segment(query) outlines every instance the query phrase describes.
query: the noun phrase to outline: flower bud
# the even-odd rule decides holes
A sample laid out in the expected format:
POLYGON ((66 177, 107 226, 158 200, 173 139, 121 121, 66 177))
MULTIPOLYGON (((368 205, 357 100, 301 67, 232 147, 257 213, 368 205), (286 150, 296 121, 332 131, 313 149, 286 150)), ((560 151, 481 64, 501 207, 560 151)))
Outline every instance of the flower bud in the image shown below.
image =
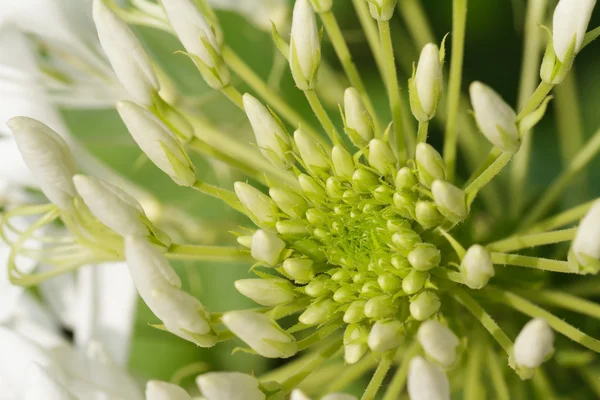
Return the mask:
POLYGON ((298 317, 298 321, 306 325, 316 325, 326 321, 334 314, 338 307, 338 305, 331 299, 325 299, 313 303, 298 317))
POLYGON ((416 356, 410 361, 407 382, 407 389, 411 400, 450 400, 450 386, 445 372, 439 367, 430 363, 420 356, 416 356))
POLYGON ((408 260, 412 267, 417 270, 422 271, 427 271, 438 266, 441 260, 441 252, 434 245, 426 243, 422 243, 417 245, 408 255, 408 260))
POLYGON ((320 13, 330 12, 333 4, 333 0, 310 0, 312 4, 315 11, 315 12, 320 13))
POLYGON ((288 220, 286 221, 277 221, 275 225, 278 233, 284 236, 307 236, 310 234, 304 221, 298 221, 288 220))
POLYGON ((319 275, 314 279, 309 282, 304 288, 307 295, 316 298, 324 295, 330 292, 327 284, 330 278, 324 275, 319 275))
POLYGON ((380 288, 384 291, 391 294, 395 294, 402 286, 402 282, 400 278, 393 274, 389 273, 385 273, 378 276, 377 281, 380 288))
POLYGON ((461 271, 463 282, 472 289, 480 289, 486 286, 489 280, 496 274, 489 254, 485 248, 480 245, 472 245, 467 251, 461 263, 461 271))
POLYGON ((411 295, 416 293, 420 291, 424 286, 429 276, 428 272, 419 271, 415 269, 411 269, 407 276, 403 279, 402 284, 402 289, 406 294, 411 295))
POLYGON ((396 157, 393 153, 388 144, 386 144, 382 139, 372 139, 369 143, 369 153, 368 160, 370 165, 382 175, 392 175, 396 170, 396 165, 397 161, 396 157))
POLYGON ((348 324, 352 323, 356 323, 361 321, 366 318, 364 312, 364 308, 366 304, 366 300, 357 300, 352 302, 344 314, 343 321, 348 324))
POLYGON ((396 348, 402 344, 404 340, 404 327, 400 321, 396 320, 392 320, 390 321, 377 321, 372 327, 368 339, 368 346, 373 352, 380 353, 396 348))
POLYGON ((437 295, 431 291, 426 290, 420 293, 415 297, 411 299, 410 308, 410 313, 412 317, 419 321, 423 321, 429 318, 436 313, 439 309, 441 305, 440 301, 437 295))
POLYGON ((240 236, 237 238, 237 242, 241 245, 247 248, 251 248, 252 240, 252 236, 247 235, 245 236, 240 236))
POLYGON ((289 59, 292 73, 296 85, 299 89, 304 91, 314 89, 317 81, 317 73, 321 58, 320 39, 315 16, 314 11, 308 0, 296 0, 293 11, 289 59))
POLYGON ((344 358, 347 364, 353 364, 359 361, 364 355, 368 349, 367 343, 366 343, 369 332, 365 326, 358 324, 350 324, 346 329, 343 337, 344 349, 344 358))
POLYGON ((392 234, 392 242, 397 246, 405 253, 412 251, 418 244, 422 243, 420 236, 415 232, 409 229, 403 229, 392 234))
POLYGON ((247 93, 243 95, 243 102, 244 108, 253 130, 260 151, 276 168, 285 169, 294 163, 294 158, 292 151, 291 142, 289 136, 281 122, 273 113, 252 95, 247 93))
POLYGON ((412 112, 416 119, 421 122, 426 122, 430 120, 434 117, 441 90, 441 67, 439 52, 439 48, 434 44, 429 43, 423 47, 415 73, 409 82, 410 102, 412 112))
POLYGON ((335 145, 332 150, 332 160, 334 168, 335 173, 337 177, 342 178, 346 180, 350 181, 355 170, 354 162, 351 154, 340 145, 335 145))
POLYGON ((371 17, 379 21, 387 21, 391 19, 393 15, 397 0, 368 0, 371 17))
POLYGON ((224 314, 222 320, 225 326, 260 355, 267 358, 287 358, 293 356, 297 351, 297 346, 295 338, 291 335, 287 333, 274 321, 267 315, 249 311, 232 311, 224 314))
POLYGON ((177 385, 165 382, 155 380, 147 381, 145 394, 146 396, 146 400, 192 400, 191 396, 183 389, 177 385))
POLYGON ((327 196, 325 190, 311 177, 305 174, 298 175, 298 181, 301 188, 304 193, 312 202, 317 204, 323 201, 327 196))
POLYGON ((442 180, 446 178, 446 174, 444 162, 441 156, 433 147, 426 143, 419 143, 416 148, 416 160, 419 179, 420 183, 428 188, 430 188, 434 180, 438 179, 442 180))
POLYGON ((556 55, 561 62, 564 62, 570 49, 574 54, 578 53, 582 46, 587 29, 596 1, 597 0, 560 0, 555 9, 553 17, 553 44, 556 55))
POLYGON ((68 209, 72 203, 72 199, 78 195, 71 179, 76 172, 76 165, 67 143, 54 131, 44 124, 34 119, 26 117, 14 117, 6 123, 13 133, 15 142, 23 160, 43 192, 51 202, 63 209, 68 209))
POLYGON ((291 217, 299 219, 303 219, 308 207, 308 205, 302 197, 289 190, 278 188, 272 188, 268 191, 271 198, 272 198, 282 211, 291 217))
POLYGON ((435 203, 427 201, 421 201, 421 200, 416 203, 415 210, 415 217, 417 222, 422 226, 427 229, 440 225, 444 220, 443 216, 440 213, 435 203))
POLYGON ((373 173, 364 169, 358 168, 354 173, 352 177, 352 183, 356 191, 363 193, 371 192, 380 185, 379 178, 373 173))
POLYGON ((373 121, 362 100, 358 91, 354 88, 350 87, 345 90, 344 99, 345 129, 352 141, 357 147, 361 148, 367 145, 373 138, 373 121))
POLYGON ((106 54, 119 81, 135 101, 149 107, 153 102, 152 95, 159 90, 159 82, 154 70, 150 59, 137 38, 125 22, 121 19, 107 7, 103 0, 94 0, 93 7, 93 16, 101 46, 106 54))
POLYGON ((327 195, 331 198, 337 199, 341 199, 343 196, 344 192, 344 188, 341 182, 334 177, 330 177, 327 179, 326 184, 326 191, 327 195))
POLYGON ((283 268, 286 273, 297 283, 307 283, 313 279, 315 275, 315 273, 312 267, 314 262, 307 258, 289 258, 283 261, 283 268))
POLYGON ((417 198, 413 192, 402 190, 393 194, 393 202, 394 206, 404 218, 409 219, 413 219, 415 216, 415 210, 417 198))
POLYGON ((325 155, 323 150, 321 149, 316 141, 302 130, 299 129, 294 132, 294 139, 302 159, 308 169, 312 171, 314 170, 318 172, 325 171, 329 171, 330 168, 328 159, 325 155))
POLYGON ((446 368, 450 367, 455 363, 457 356, 457 348, 460 342, 454 333, 447 327, 435 320, 427 320, 421 324, 418 330, 417 335, 418 340, 428 357, 446 368))
POLYGON ((136 143, 155 165, 170 177, 177 184, 183 186, 191 186, 197 181, 195 168, 181 144, 172 132, 153 114, 143 107, 128 101, 119 101, 117 105, 117 109, 122 119, 136 143))
POLYGON ((208 400, 266 400, 266 395, 260 389, 260 382, 253 376, 237 372, 211 372, 200 375, 196 378, 196 383, 203 395, 208 400))
POLYGON ((125 238, 125 254, 129 271, 141 297, 152 311, 164 324, 166 329, 172 333, 203 347, 212 347, 217 341, 217 337, 211 326, 209 313, 199 301, 188 293, 181 291, 181 281, 169 264, 166 258, 158 249, 144 238, 129 236, 125 238))
POLYGON ((575 238, 572 243, 569 255, 569 263, 574 272, 591 273, 596 273, 600 268, 600 202, 596 202, 580 222, 575 238))
POLYGON ((417 177, 411 169, 407 167, 402 167, 397 173, 395 179, 395 186, 397 190, 406 189, 412 189, 418 182, 417 177))
POLYGON ((191 56, 207 83, 213 88, 218 90, 228 85, 230 78, 230 74, 221 56, 221 49, 213 30, 206 18, 195 4, 193 0, 160 0, 170 24, 186 50, 191 56))
POLYGON ((294 293, 295 286, 285 279, 274 278, 276 279, 242 279, 234 282, 235 288, 243 295, 261 305, 268 306, 274 306, 291 301, 296 297, 294 293))
POLYGON ((369 318, 378 319, 382 319, 390 316, 398 312, 398 307, 395 305, 392 297, 388 295, 382 295, 380 296, 374 297, 368 300, 364 308, 365 315, 369 318))
POLYGON ((243 182, 236 182, 234 185, 234 190, 238 198, 242 204, 254 217, 259 223, 271 224, 277 220, 277 216, 278 208, 276 203, 269 197, 251 185, 243 182))
POLYGON ((502 99, 498 93, 488 86, 480 82, 473 82, 470 86, 470 92, 471 102, 474 110, 476 122, 484 136, 495 146, 506 152, 513 153, 517 152, 520 147, 520 135, 517 126, 517 116, 514 110, 502 99))
POLYGON ((251 254, 253 258, 260 262, 264 262, 271 266, 274 266, 278 264, 280 260, 281 254, 285 247, 285 242, 276 235, 272 233, 262 230, 257 230, 252 237, 252 241, 251 254))
POLYGON ((529 321, 522 329, 514 342, 513 355, 517 368, 528 369, 534 369, 538 367, 552 355, 554 351, 554 333, 545 320, 536 318, 529 321))
POLYGON ((461 221, 468 216, 468 211, 465 192, 448 182, 441 180, 437 180, 433 182, 431 189, 435 202, 442 215, 452 222, 456 223, 461 221))
POLYGON ((339 303, 344 304, 350 302, 356 298, 356 290, 352 286, 348 285, 346 286, 342 286, 338 289, 337 289, 333 295, 333 300, 339 303))

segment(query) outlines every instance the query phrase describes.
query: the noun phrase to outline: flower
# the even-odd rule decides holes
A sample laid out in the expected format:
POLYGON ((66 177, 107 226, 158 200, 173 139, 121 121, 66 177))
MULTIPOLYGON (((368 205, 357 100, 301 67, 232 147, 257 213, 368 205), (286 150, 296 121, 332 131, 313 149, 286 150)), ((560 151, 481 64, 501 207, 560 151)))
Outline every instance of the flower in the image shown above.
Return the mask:
POLYGON ((411 400, 450 400, 450 389, 448 380, 443 370, 439 367, 430 363, 421 357, 417 356, 410 361, 407 382, 409 395, 411 400))
POLYGON ((480 289, 486 286, 490 279, 495 276, 495 272, 489 253, 480 245, 472 245, 467 251, 461 263, 461 273, 466 284, 472 289, 480 289))
POLYGON ((455 363, 457 356, 456 349, 460 342, 454 333, 447 327, 435 320, 427 320, 420 325, 417 335, 418 340, 428 357, 444 367, 450 367, 455 363))
POLYGON ((543 319, 536 318, 528 322, 521 330, 515 341, 513 354, 515 362, 518 368, 530 369, 534 369, 538 367, 552 355, 554 351, 554 334, 552 330, 543 319))
POLYGON ((317 79, 317 73, 320 62, 321 54, 319 34, 317 29, 314 11, 309 0, 296 0, 293 11, 291 34, 290 51, 289 56, 290 66, 296 85, 299 89, 304 91, 314 89, 317 79))
POLYGON ((568 50, 576 54, 581 49, 584 38, 592 12, 597 0, 560 0, 555 8, 553 16, 553 41, 554 49, 559 60, 564 63, 568 50))
POLYGON ((219 373, 208 373, 201 375, 196 378, 196 382, 202 393, 208 400, 265 400, 266 396, 259 388, 259 382, 254 376, 236 372, 221 372, 219 373))

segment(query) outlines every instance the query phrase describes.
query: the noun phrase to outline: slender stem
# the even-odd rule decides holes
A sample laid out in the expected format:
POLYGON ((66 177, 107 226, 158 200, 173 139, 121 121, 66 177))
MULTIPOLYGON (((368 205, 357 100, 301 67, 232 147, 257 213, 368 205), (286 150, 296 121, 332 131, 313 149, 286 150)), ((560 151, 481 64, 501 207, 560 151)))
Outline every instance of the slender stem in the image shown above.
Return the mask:
POLYGON ((429 121, 425 121, 427 122, 419 122, 418 126, 417 143, 424 143, 427 141, 428 131, 429 121))
POLYGON ((488 352, 489 357, 489 361, 488 363, 492 384, 494 387, 497 400, 510 400, 510 394, 508 386, 505 378, 504 373, 505 362, 501 358, 494 350, 490 348, 488 352))
POLYGON ((243 102, 242 99, 242 95, 237 89, 232 86, 228 85, 221 89, 221 92, 233 103, 242 110, 244 110, 243 102))
POLYGON ((465 391, 464 400, 477 400, 485 398, 485 392, 482 384, 481 375, 483 365, 483 350, 481 342, 476 341, 473 343, 469 343, 468 359, 466 373, 468 377, 465 383, 465 391))
POLYGON ((324 393, 333 393, 341 390, 364 375, 368 371, 374 368, 376 364, 376 360, 372 355, 368 355, 355 364, 345 367, 340 375, 335 379, 325 388, 324 393))
POLYGON ((572 295, 587 297, 595 297, 600 296, 600 278, 596 277, 594 278, 588 278, 583 281, 579 281, 572 284, 568 285, 564 288, 564 291, 572 295))
POLYGON ((589 44, 600 36, 600 26, 599 26, 587 32, 584 38, 584 40, 582 44, 582 48, 586 47, 589 44))
POLYGON ((304 92, 307 99, 312 109, 315 114, 332 142, 337 145, 342 143, 340 135, 337 129, 333 123, 328 115, 314 90, 306 90, 304 92))
POLYGON ((510 252, 526 248, 551 244, 573 240, 577 231, 577 227, 569 229, 547 232, 524 235, 518 235, 514 236, 488 244, 485 248, 489 251, 504 252, 510 252))
POLYGON ((578 370, 583 379, 587 382, 588 385, 592 390, 599 399, 600 397, 600 381, 598 378, 598 374, 594 372, 589 368, 585 367, 578 368, 578 370))
POLYGON ((401 164, 406 160, 408 156, 406 146, 414 147, 414 138, 405 137, 402 119, 400 88, 398 82, 397 74, 391 37, 389 21, 379 21, 378 24, 380 41, 385 70, 384 80, 386 85, 392 116, 393 124, 393 129, 395 136, 398 157, 401 164))
POLYGON ((232 192, 200 181, 196 181, 192 187, 200 192, 219 199, 226 203, 231 207, 245 214, 245 211, 241 204, 238 200, 236 195, 232 192))
POLYGON ((542 232, 562 227, 578 221, 583 217, 598 200, 597 198, 593 200, 570 209, 538 223, 527 230, 527 232, 542 232))
POLYGON ((485 159, 477 169, 469 178, 463 187, 468 187, 471 183, 481 175, 499 158, 503 151, 496 147, 493 147, 489 152, 485 159))
POLYGON ((564 261, 519 255, 514 254, 496 253, 491 253, 490 255, 493 263, 496 264, 509 265, 525 267, 547 271, 566 273, 576 273, 569 268, 568 262, 564 261))
POLYGON ((403 356, 402 361, 399 367, 396 371, 384 395, 383 400, 395 400, 399 399, 402 392, 405 386, 408 374, 410 362, 414 356, 418 353, 420 348, 418 342, 414 341, 410 346, 403 356))
POLYGON ((459 108, 464 52, 465 33, 467 12, 467 0, 453 0, 452 43, 452 52, 449 83, 448 89, 447 108, 448 117, 445 131, 444 156, 449 181, 453 181, 455 173, 456 163, 457 129, 457 123, 459 108))
POLYGON ((203 260, 210 261, 233 262, 247 262, 253 260, 246 251, 241 250, 236 247, 211 246, 176 244, 172 244, 167 251, 166 255, 168 258, 182 260, 203 260))
POLYGON ((517 292, 526 297, 530 297, 537 302, 562 308, 586 315, 600 320, 600 305, 595 302, 580 298, 564 292, 562 291, 552 291, 549 290, 545 291, 536 291, 533 293, 530 291, 517 292))
POLYGON ((467 197, 467 204, 470 206, 476 197, 479 191, 489 183, 495 176, 499 174, 512 158, 513 154, 509 153, 502 153, 494 162, 465 189, 465 193, 467 197))
POLYGON ((543 399, 553 399, 557 398, 553 388, 543 368, 538 368, 532 378, 532 382, 533 386, 538 398, 543 399))
POLYGON ((368 94, 365 86, 353 60, 346 42, 333 12, 329 12, 321 13, 320 16, 334 49, 351 84, 360 94, 363 102, 373 120, 375 135, 380 136, 381 132, 381 128, 375 108, 368 94))
POLYGON ((362 28, 364 32, 376 62, 379 71, 382 76, 385 76, 385 64, 380 45, 377 24, 371 16, 369 11, 369 7, 366 1, 362 0, 353 0, 353 4, 362 28))
POLYGON ((522 119, 525 116, 535 111, 545 98, 552 89, 554 85, 542 82, 538 86, 535 91, 530 97, 524 107, 520 112, 517 117, 518 120, 522 119))
POLYGON ((428 43, 435 43, 435 36, 432 30, 420 0, 402 0, 397 3, 398 10, 401 14, 414 43, 420 48, 424 47, 428 43))
POLYGON ((362 400, 373 400, 377 394, 381 386, 384 379, 392 364, 394 351, 390 351, 383 356, 361 399, 362 400))

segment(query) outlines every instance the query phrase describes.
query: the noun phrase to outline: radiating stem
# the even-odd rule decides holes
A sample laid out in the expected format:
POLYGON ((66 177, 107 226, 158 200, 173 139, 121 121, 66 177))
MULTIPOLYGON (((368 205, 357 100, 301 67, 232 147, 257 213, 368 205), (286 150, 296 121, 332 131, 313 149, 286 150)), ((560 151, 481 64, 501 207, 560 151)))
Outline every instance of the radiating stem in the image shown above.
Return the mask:
POLYGON ((530 97, 524 107, 519 113, 517 118, 520 119, 536 110, 552 89, 554 85, 542 82, 538 86, 535 91, 530 97))
POLYGON ((587 382, 589 386, 598 398, 600 398, 600 381, 598 377, 597 371, 593 372, 590 368, 584 367, 579 368, 579 372, 583 379, 587 382))
POLYGON ((598 198, 570 209, 563 212, 538 223, 527 230, 527 232, 542 232, 562 227, 578 221, 582 218, 599 199, 598 198))
POLYGON ((366 1, 362 0, 352 0, 355 10, 372 52, 381 75, 385 77, 385 65, 384 58, 382 54, 377 25, 371 16, 369 11, 369 7, 366 1))
POLYGON ((382 400, 398 400, 405 386, 408 374, 409 364, 413 357, 418 353, 420 348, 418 342, 414 341, 409 347, 403 356, 401 363, 387 388, 382 400))
POLYGON ((368 371, 374 368, 377 364, 375 358, 371 355, 366 355, 363 359, 356 363, 345 367, 342 373, 327 386, 323 392, 324 393, 331 393, 339 391, 343 389, 350 384, 356 381, 368 371))
POLYGON ((569 268, 568 262, 556 260, 512 254, 498 253, 491 253, 490 255, 493 263, 496 264, 509 265, 525 267, 547 271, 565 273, 576 273, 569 268))
POLYGON ((514 236, 488 244, 485 248, 489 251, 504 252, 510 252, 526 248, 563 242, 573 240, 578 229, 574 228, 569 229, 547 232, 524 235, 520 235, 514 236))
POLYGON ((214 246, 191 245, 179 244, 172 244, 165 254, 168 258, 182 260, 195 260, 229 262, 252 262, 252 259, 248 252, 241 250, 236 247, 214 246))
POLYGON ((417 143, 424 143, 427 141, 429 120, 425 122, 419 122, 418 129, 417 139, 417 143))
POLYGON ((413 40, 416 44, 418 48, 422 48, 428 43, 435 43, 435 36, 432 30, 420 0, 402 0, 397 3, 398 9, 403 18, 413 40))
POLYGON ((452 50, 447 101, 447 109, 448 117, 445 130, 444 151, 444 157, 449 181, 453 181, 455 173, 456 163, 457 128, 457 123, 459 108, 463 63, 465 34, 467 11, 467 0, 453 0, 452 36, 452 50))
POLYGON ((232 192, 200 181, 196 181, 192 187, 200 192, 216 198, 221 200, 227 204, 231 207, 243 213, 246 212, 238 200, 236 195, 232 192))
POLYGON ((586 315, 600 320, 600 305, 595 302, 580 298, 564 292, 562 291, 557 291, 546 290, 542 291, 537 291, 533 292, 529 291, 518 292, 525 297, 530 297, 537 302, 555 306, 586 315))
POLYGON ((477 195, 480 190, 484 187, 498 175, 508 163, 514 154, 504 152, 500 155, 486 170, 475 179, 473 181, 470 185, 466 187, 465 191, 467 198, 467 203, 469 206, 473 202, 477 195))
POLYGON ((600 26, 599 26, 587 32, 584 38, 584 40, 582 44, 582 48, 586 47, 589 44, 600 36, 600 26))
POLYGON ((464 400, 477 400, 485 398, 485 391, 483 387, 481 374, 483 367, 483 350, 481 342, 476 341, 469 343, 468 359, 467 363, 466 374, 467 378, 465 384, 465 391, 464 400))
POLYGON ((504 371, 506 362, 491 348, 488 351, 489 360, 488 363, 488 368, 490 373, 492 384, 494 388, 497 400, 510 400, 510 394, 508 386, 504 375, 504 371))
POLYGON ((361 399, 362 400, 373 400, 377 394, 381 386, 384 379, 392 364, 393 356, 394 351, 390 351, 383 356, 361 399))
POLYGON ((532 383, 538 398, 543 399, 553 399, 557 398, 553 388, 543 368, 538 368, 532 378, 532 383))
POLYGON ((243 102, 242 99, 242 95, 237 89, 232 86, 229 85, 221 89, 221 92, 233 103, 242 110, 244 110, 243 102))
POLYGON ((312 109, 332 142, 337 145, 342 143, 340 135, 337 129, 333 123, 328 115, 314 90, 306 90, 304 92, 307 99, 312 109))

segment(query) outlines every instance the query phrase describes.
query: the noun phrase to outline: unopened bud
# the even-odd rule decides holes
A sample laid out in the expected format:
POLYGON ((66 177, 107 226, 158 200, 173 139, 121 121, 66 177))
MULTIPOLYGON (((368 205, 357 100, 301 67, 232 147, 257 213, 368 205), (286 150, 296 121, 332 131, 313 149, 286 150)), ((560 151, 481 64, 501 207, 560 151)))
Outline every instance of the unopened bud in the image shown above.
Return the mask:
POLYGON ((404 340, 404 334, 405 332, 403 324, 397 320, 392 320, 388 321, 377 321, 372 327, 368 339, 368 346, 373 352, 380 353, 396 348, 402 344, 404 340))
POLYGON ((411 269, 407 276, 403 279, 402 284, 402 289, 406 294, 411 295, 416 293, 420 291, 424 286, 426 282, 429 277, 429 273, 421 271, 415 269, 411 269))
POLYGON ((371 172, 361 168, 358 168, 354 173, 352 177, 352 183, 356 191, 364 193, 372 191, 380 185, 380 182, 377 176, 371 172))
POLYGON ((147 381, 145 393, 147 400, 192 400, 191 396, 183 389, 175 384, 155 380, 147 381))
POLYGON ((365 305, 364 309, 365 315, 369 318, 378 319, 382 319, 390 316, 398 312, 398 307, 395 305, 392 297, 388 295, 382 295, 369 299, 365 305))
POLYGON ((303 91, 315 89, 321 56, 320 39, 315 16, 314 11, 308 0, 297 0, 293 10, 289 60, 292 73, 296 86, 303 91))
POLYGON ((456 223, 461 221, 467 217, 468 211, 465 192, 448 182, 443 180, 437 180, 433 182, 431 189, 434 199, 440 213, 450 221, 456 223))
POLYGON ((410 102, 412 112, 416 119, 421 122, 426 122, 432 119, 435 115, 437 104, 441 91, 441 66, 439 52, 439 48, 434 44, 429 43, 425 45, 421 52, 417 68, 415 73, 409 82, 410 102))
POLYGON ((418 330, 417 335, 418 340, 428 357, 434 360, 445 368, 452 366, 455 362, 457 357, 457 348, 460 342, 454 333, 447 327, 435 320, 427 320, 421 324, 418 330))
POLYGON ((314 203, 320 203, 328 196, 322 186, 317 183, 313 178, 305 174, 301 174, 298 178, 299 183, 301 188, 306 196, 314 203))
POLYGON ((368 0, 371 17, 379 21, 387 21, 391 19, 393 15, 397 0, 368 0))
POLYGON ((410 253, 418 244, 422 243, 420 236, 415 232, 409 229, 403 229, 397 232, 392 235, 392 242, 402 250, 406 253, 410 253))
POLYGON ((486 286, 489 280, 496 274, 489 254, 485 248, 480 245, 472 245, 467 251, 461 263, 461 274, 466 285, 473 289, 480 289, 486 286))
POLYGON ((441 253, 439 249, 433 245, 428 243, 423 243, 417 245, 408 255, 408 260, 414 269, 421 271, 427 271, 438 266, 441 260, 441 253))
POLYGON ((412 189, 418 182, 417 177, 411 169, 407 167, 402 167, 397 173, 395 179, 395 185, 396 189, 400 190, 405 189, 412 189))
POLYGON ((416 160, 420 183, 430 189, 434 180, 442 180, 446 178, 446 172, 443 159, 439 153, 430 145, 426 143, 419 143, 416 148, 416 160))
POLYGON ((597 273, 600 268, 600 202, 596 202, 580 222, 577 232, 569 253, 569 264, 573 272, 582 273, 597 273))
POLYGON ((332 316, 339 306, 331 299, 325 299, 312 303, 298 318, 299 322, 308 325, 316 325, 326 321, 332 316))
POLYGON ((354 364, 360 360, 368 350, 367 341, 369 331, 365 326, 358 324, 349 324, 345 331, 343 340, 344 346, 344 358, 347 364, 354 364))
POLYGON ((388 145, 382 139, 374 139, 369 142, 369 153, 368 160, 370 165, 382 175, 392 175, 396 170, 397 159, 388 145))
POLYGON ((308 207, 306 201, 300 196, 289 190, 278 188, 272 188, 268 191, 271 198, 272 198, 282 211, 291 217, 299 219, 303 218, 308 207))
POLYGON ((422 226, 427 229, 440 225, 444 221, 444 217, 440 213, 435 203, 427 201, 417 201, 415 209, 415 217, 417 222, 422 226))
POLYGON ((266 395, 260 389, 260 383, 254 376, 237 372, 212 372, 199 375, 196 379, 196 383, 202 394, 206 399, 211 400, 266 400, 266 395))
POLYGON ((538 318, 529 321, 523 328, 515 340, 513 351, 514 362, 518 368, 523 369, 522 373, 529 375, 527 370, 538 368, 544 362, 549 359, 554 352, 554 333, 545 320, 538 318))
POLYGON ((568 55, 569 51, 574 55, 581 49, 587 29, 596 1, 597 0, 560 0, 554 11, 553 20, 553 44, 556 55, 561 62, 564 62, 568 55))
POLYGON ((355 166, 352 157, 344 147, 340 145, 334 145, 332 152, 332 160, 336 176, 337 176, 346 180, 350 181, 355 170, 355 166))
POLYGON ((366 304, 366 300, 357 300, 352 302, 344 314, 343 320, 347 323, 356 323, 361 321, 367 317, 364 313, 364 308, 366 304))
POLYGON ((441 305, 440 301, 437 295, 431 291, 426 291, 419 293, 415 298, 411 299, 410 308, 410 313, 412 317, 419 321, 423 321, 429 318, 436 313, 439 309, 441 305))
POLYGON ((380 288, 384 291, 391 294, 395 294, 402 286, 402 282, 400 278, 393 274, 389 273, 385 273, 378 277, 377 282, 380 288))
POLYGON ((271 266, 277 265, 280 261, 281 254, 285 247, 285 242, 276 235, 272 233, 262 230, 257 230, 252 237, 252 241, 251 254, 253 258, 260 262, 264 262, 271 266))
POLYGON ((346 89, 344 97, 345 129, 354 144, 360 148, 365 147, 373 137, 373 120, 363 103, 359 93, 355 88, 350 87, 346 89))
POLYGON ((430 363, 420 356, 416 356, 410 361, 407 382, 407 389, 411 400, 450 400, 450 386, 446 375, 442 368, 436 365, 430 363))
POLYGON ((238 198, 242 204, 254 217, 259 223, 273 224, 277 219, 278 206, 271 198, 249 184, 242 182, 236 182, 234 185, 234 190, 238 198))
POLYGON ((289 258, 283 261, 283 269, 295 282, 300 283, 306 283, 311 281, 314 277, 315 273, 312 267, 314 262, 307 258, 289 258))
POLYGON ((298 236, 302 237, 306 236, 310 234, 304 221, 292 220, 287 220, 285 221, 277 221, 275 225, 277 232, 284 236, 298 236))
POLYGON ((242 279, 234 282, 235 288, 243 295, 261 305, 268 306, 275 306, 293 300, 296 296, 294 292, 295 286, 285 279, 242 279))
POLYGON ((302 159, 309 170, 318 172, 328 172, 330 167, 328 159, 316 141, 302 130, 300 128, 294 132, 294 139, 302 159))

